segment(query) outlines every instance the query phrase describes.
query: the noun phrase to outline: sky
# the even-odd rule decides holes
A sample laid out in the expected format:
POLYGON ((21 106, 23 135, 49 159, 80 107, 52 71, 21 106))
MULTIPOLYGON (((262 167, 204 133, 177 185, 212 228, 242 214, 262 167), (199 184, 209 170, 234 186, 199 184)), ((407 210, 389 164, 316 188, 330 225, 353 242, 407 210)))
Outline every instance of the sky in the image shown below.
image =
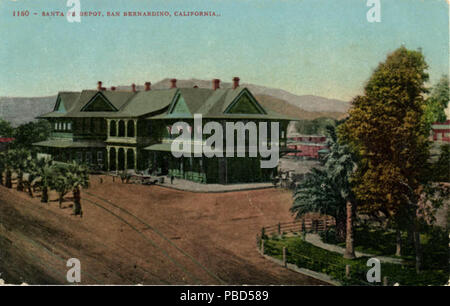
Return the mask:
POLYGON ((147 81, 154 83, 165 78, 190 79, 219 79, 230 82, 234 76, 240 77, 243 82, 283 89, 298 95, 314 95, 347 100, 362 92, 362 88, 379 62, 383 61, 388 53, 403 45, 410 49, 421 49, 429 66, 430 85, 449 72, 449 5, 447 0, 380 0, 380 22, 369 23, 365 15, 369 9, 366 0, 105 0, 80 0, 81 11, 102 11, 103 17, 81 17, 81 23, 69 23, 65 17, 43 17, 41 12, 62 11, 65 15, 69 8, 66 0, 0 0, 0 96, 52 96, 59 91, 73 91, 95 87, 100 79, 106 87, 117 85, 142 84, 147 81), (107 11, 169 11, 172 17, 106 17, 107 11), (175 11, 215 11, 216 17, 175 17, 175 11), (14 11, 29 11, 29 16, 13 16, 14 11))

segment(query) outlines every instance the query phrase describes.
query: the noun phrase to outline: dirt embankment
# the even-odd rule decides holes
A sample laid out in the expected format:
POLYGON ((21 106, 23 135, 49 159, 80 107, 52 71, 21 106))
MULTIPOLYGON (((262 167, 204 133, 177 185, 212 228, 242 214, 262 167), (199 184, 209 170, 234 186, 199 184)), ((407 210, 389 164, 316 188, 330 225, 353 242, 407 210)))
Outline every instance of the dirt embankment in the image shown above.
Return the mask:
POLYGON ((282 268, 262 258, 256 251, 256 237, 262 226, 274 224, 293 219, 288 210, 292 202, 291 194, 286 191, 272 189, 214 194, 205 194, 177 191, 155 186, 145 186, 115 182, 109 177, 104 177, 101 184, 98 176, 92 176, 90 188, 82 193, 83 218, 71 216, 71 197, 67 195, 63 210, 58 208, 55 194, 51 194, 51 203, 45 204, 39 203, 39 195, 32 199, 26 194, 0 187, 0 273, 7 282, 19 283, 23 282, 39 284, 66 284, 67 259, 74 257, 81 261, 82 284, 315 284, 324 284, 317 280, 282 268))

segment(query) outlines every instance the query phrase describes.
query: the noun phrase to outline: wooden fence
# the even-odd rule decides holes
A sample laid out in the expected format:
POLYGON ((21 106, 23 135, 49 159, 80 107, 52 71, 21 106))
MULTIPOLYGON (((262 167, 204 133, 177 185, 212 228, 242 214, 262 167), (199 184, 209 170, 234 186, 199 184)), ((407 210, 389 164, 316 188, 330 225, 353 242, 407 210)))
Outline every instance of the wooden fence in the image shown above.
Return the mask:
POLYGON ((330 227, 335 225, 335 220, 330 217, 321 217, 319 218, 304 218, 298 219, 292 222, 281 222, 277 224, 268 226, 262 228, 262 233, 267 235, 271 235, 276 234, 280 235, 284 233, 294 233, 306 231, 307 232, 314 232, 325 231, 330 227))

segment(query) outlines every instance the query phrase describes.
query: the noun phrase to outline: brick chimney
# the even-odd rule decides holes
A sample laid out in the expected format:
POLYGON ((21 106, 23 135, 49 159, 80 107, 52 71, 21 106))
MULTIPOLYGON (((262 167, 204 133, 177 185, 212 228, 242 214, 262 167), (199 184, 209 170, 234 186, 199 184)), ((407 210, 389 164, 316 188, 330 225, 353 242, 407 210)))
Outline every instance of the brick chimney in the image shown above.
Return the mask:
POLYGON ((145 82, 144 86, 145 84, 145 91, 150 91, 151 89, 151 82, 145 82))
POLYGON ((234 77, 233 80, 233 89, 235 89, 239 87, 239 83, 240 79, 239 77, 234 77))
POLYGON ((220 88, 220 80, 218 79, 214 79, 212 80, 213 86, 213 90, 216 90, 220 88))
POLYGON ((136 92, 136 86, 133 82, 133 84, 131 84, 132 92, 136 92))
POLYGON ((97 90, 100 91, 102 90, 102 81, 98 81, 97 90))
POLYGON ((115 91, 116 89, 116 87, 115 86, 111 86, 111 91, 115 91))
POLYGON ((169 80, 171 81, 171 88, 177 88, 176 83, 177 81, 178 80, 174 78, 174 79, 169 80))

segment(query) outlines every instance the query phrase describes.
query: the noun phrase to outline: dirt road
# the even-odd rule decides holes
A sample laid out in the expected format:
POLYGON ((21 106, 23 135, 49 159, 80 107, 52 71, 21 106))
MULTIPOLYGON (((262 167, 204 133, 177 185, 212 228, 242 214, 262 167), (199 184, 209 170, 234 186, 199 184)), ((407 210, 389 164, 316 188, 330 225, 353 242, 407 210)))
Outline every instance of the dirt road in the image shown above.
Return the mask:
POLYGON ((292 202, 290 192, 273 189, 225 193, 205 194, 177 191, 156 186, 146 186, 113 182, 111 177, 103 177, 103 184, 98 176, 92 176, 90 188, 82 192, 83 218, 71 215, 71 194, 67 195, 62 210, 58 206, 56 194, 51 194, 50 204, 41 204, 39 197, 31 198, 26 194, 0 186, 0 274, 0 278, 13 283, 66 284, 66 263, 69 258, 76 258, 81 261, 82 284, 293 284, 311 285, 324 283, 309 277, 287 270, 262 258, 256 250, 256 236, 262 226, 293 220, 288 210, 292 202))

